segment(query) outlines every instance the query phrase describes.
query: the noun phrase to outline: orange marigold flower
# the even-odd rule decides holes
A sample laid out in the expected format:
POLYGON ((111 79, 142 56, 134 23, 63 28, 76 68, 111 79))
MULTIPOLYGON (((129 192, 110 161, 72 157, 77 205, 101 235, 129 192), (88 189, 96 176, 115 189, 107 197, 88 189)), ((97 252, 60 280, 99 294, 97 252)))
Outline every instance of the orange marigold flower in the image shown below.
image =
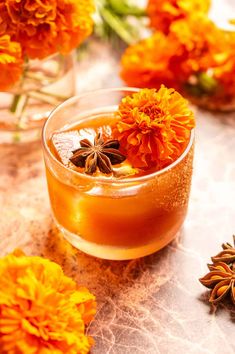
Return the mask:
POLYGON ((176 41, 181 45, 182 51, 181 67, 177 69, 186 74, 186 76, 221 65, 228 59, 228 48, 229 44, 228 39, 228 35, 217 27, 213 22, 204 16, 200 15, 196 15, 184 20, 179 20, 172 24, 170 30, 169 38, 172 42, 176 41), (199 22, 201 26, 197 26, 199 22))
POLYGON ((176 160, 184 151, 189 141, 191 129, 195 126, 194 116, 192 112, 188 107, 187 102, 180 94, 173 89, 169 89, 162 85, 158 91, 154 89, 143 89, 138 92, 123 98, 117 113, 120 118, 114 128, 114 136, 120 141, 120 145, 125 151, 129 160, 135 168, 148 168, 153 167, 159 170, 176 160))
POLYGON ((168 33, 171 23, 177 20, 182 19, 187 19, 188 16, 194 13, 207 13, 210 7, 210 0, 166 0, 148 0, 147 11, 150 18, 150 22, 152 27, 165 33, 168 33))
POLYGON ((31 1, 27 0, 6 0, 4 5, 0 4, 0 34, 4 31, 10 34, 13 38, 21 43, 24 54, 31 58, 44 58, 49 55, 58 51, 63 54, 66 54, 81 43, 91 33, 93 24, 91 15, 94 10, 93 0, 48 0, 44 1, 38 0, 31 1))
POLYGON ((16 42, 11 41, 10 35, 5 35, 0 37, 0 90, 3 91, 7 90, 19 79, 22 72, 22 67, 23 63, 21 50, 21 46, 16 42))
POLYGON ((121 76, 129 86, 156 88, 160 88, 161 84, 164 84, 169 87, 173 87, 177 88, 178 77, 177 58, 177 53, 181 54, 181 49, 177 41, 169 41, 168 37, 160 32, 156 32, 154 35, 128 48, 127 49, 122 57, 121 63, 122 65, 121 76), (172 66, 175 61, 174 67, 172 66))
POLYGON ((159 88, 162 83, 169 87, 173 87, 181 92, 191 76, 199 74, 208 70, 223 66, 227 62, 231 52, 231 35, 221 30, 214 25, 213 22, 201 15, 196 15, 184 20, 179 20, 171 24, 170 32, 166 35, 159 31, 148 38, 128 48, 124 54, 121 61, 122 65, 121 77, 131 86, 154 88, 159 88))
POLYGON ((57 40, 57 46, 59 51, 63 54, 67 54, 73 48, 77 47, 86 38, 91 34, 93 26, 93 22, 91 16, 94 11, 94 7, 93 0, 58 0, 57 10, 58 12, 56 22, 57 27, 58 31, 57 40))
POLYGON ((28 257, 18 251, 1 259, 0 260, 0 346, 2 354, 16 354, 20 353, 35 354, 48 354, 53 353, 60 354, 64 353, 69 354, 83 354, 88 353, 93 340, 84 334, 85 326, 93 318, 95 311, 95 298, 86 288, 78 286, 73 280, 64 275, 60 266, 55 263, 40 257, 28 257))

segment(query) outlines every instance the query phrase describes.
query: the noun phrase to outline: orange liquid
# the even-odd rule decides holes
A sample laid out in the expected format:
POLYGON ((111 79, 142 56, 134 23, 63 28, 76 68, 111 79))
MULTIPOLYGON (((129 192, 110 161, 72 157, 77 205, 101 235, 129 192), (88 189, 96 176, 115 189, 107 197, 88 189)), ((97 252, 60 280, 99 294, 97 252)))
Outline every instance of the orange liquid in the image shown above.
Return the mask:
MULTIPOLYGON (((47 176, 50 199, 55 218, 62 228, 90 243, 97 245, 136 250, 136 257, 151 253, 161 248, 171 241, 182 224, 186 215, 191 182, 192 168, 193 146, 184 159, 173 168, 160 175, 144 180, 140 178, 133 182, 122 180, 115 181, 110 178, 106 184, 100 183, 96 177, 85 179, 83 175, 77 173, 70 184, 65 178, 57 178, 51 170, 47 167, 47 176), (138 252, 138 248, 144 248, 143 254, 138 252)), ((86 123, 91 127, 96 128, 107 123, 101 118, 86 123)), ((84 124, 76 127, 75 129, 84 128, 84 124)), ((127 251, 125 258, 129 258, 127 251)))

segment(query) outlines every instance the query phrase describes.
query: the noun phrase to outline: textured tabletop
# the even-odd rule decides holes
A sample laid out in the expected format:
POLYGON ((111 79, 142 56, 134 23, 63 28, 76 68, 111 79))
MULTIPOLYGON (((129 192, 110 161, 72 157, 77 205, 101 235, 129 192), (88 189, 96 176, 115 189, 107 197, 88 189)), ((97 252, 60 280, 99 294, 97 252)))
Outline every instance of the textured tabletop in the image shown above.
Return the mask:
MULTIPOLYGON (((52 223, 40 144, 36 143, 29 146, 0 146, 0 256, 5 255, 18 246, 30 255, 42 255, 61 264, 66 274, 73 277, 76 281, 85 285, 97 296, 98 308, 96 319, 89 328, 89 333, 95 338, 96 344, 91 353, 106 354, 151 354, 196 353, 231 354, 235 352, 234 332, 235 308, 228 304, 219 307, 215 314, 208 304, 208 293, 197 279, 208 271, 206 266, 210 256, 219 252, 221 243, 225 241, 232 242, 232 235, 235 231, 235 114, 216 114, 197 110, 197 132, 193 182, 188 215, 183 228, 176 240, 163 250, 151 256, 137 260, 121 262, 104 261, 85 255, 71 247, 56 230, 52 223)), ((96 43, 91 46, 90 51, 77 65, 77 87, 79 92, 95 88, 119 86, 123 84, 118 79, 118 62, 113 55, 113 51, 96 43)))

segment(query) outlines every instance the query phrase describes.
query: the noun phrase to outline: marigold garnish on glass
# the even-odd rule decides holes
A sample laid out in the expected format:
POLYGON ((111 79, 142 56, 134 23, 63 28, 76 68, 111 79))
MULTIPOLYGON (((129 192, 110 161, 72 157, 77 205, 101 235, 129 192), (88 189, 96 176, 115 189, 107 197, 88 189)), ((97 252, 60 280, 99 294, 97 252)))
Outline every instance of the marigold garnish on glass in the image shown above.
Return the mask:
POLYGON ((43 143, 49 194, 55 222, 66 238, 77 248, 87 253, 101 258, 117 260, 138 258, 152 253, 162 248, 173 240, 183 223, 187 212, 192 173, 195 118, 186 101, 176 90, 161 86, 160 90, 152 89, 140 89, 127 88, 102 90, 69 99, 55 109, 44 127, 43 136, 43 143))

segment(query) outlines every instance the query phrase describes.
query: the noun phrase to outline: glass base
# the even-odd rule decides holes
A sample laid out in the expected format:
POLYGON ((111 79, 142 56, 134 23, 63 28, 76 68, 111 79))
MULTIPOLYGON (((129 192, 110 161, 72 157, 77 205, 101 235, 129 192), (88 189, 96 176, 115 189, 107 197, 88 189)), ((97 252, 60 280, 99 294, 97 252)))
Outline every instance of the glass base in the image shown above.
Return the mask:
POLYGON ((103 245, 98 244, 87 241, 77 235, 70 232, 64 228, 56 222, 56 224, 59 229, 63 234, 66 240, 70 242, 74 247, 87 254, 93 256, 103 259, 110 260, 129 260, 138 258, 146 256, 156 252, 164 247, 174 239, 177 235, 179 229, 179 225, 172 233, 173 230, 171 230, 170 234, 166 235, 161 239, 158 240, 154 243, 143 246, 128 248, 115 247, 111 246, 103 245))

